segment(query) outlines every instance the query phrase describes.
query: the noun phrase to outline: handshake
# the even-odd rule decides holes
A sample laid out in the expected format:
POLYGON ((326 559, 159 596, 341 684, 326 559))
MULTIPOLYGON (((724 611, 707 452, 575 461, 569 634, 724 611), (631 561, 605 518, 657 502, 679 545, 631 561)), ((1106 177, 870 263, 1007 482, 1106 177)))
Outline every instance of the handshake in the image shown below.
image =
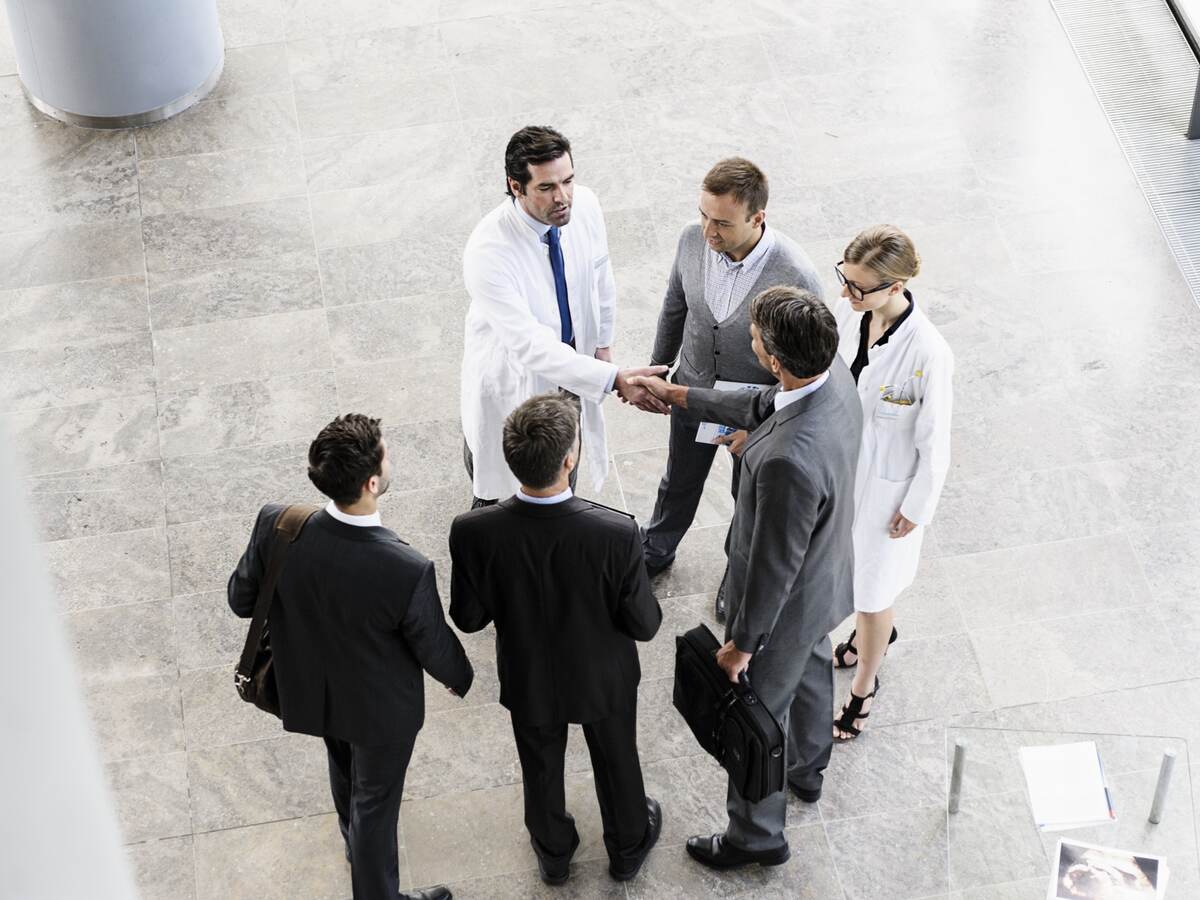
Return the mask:
POLYGON ((662 376, 669 370, 667 365, 623 369, 619 371, 614 382, 614 388, 624 403, 631 404, 642 410, 661 414, 668 414, 671 406, 686 408, 687 387, 669 384, 662 376))

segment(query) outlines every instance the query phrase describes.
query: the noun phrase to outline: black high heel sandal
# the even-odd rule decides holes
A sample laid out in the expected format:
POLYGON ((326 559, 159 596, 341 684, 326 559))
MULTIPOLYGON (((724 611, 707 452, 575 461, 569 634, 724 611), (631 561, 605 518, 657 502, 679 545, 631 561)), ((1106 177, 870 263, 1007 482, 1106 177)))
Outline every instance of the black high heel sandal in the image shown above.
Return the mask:
MULTIPOLYGON (((856 630, 852 630, 847 640, 836 645, 834 652, 834 668, 841 669, 857 666, 857 658, 852 662, 846 662, 845 657, 847 652, 854 653, 857 657, 858 651, 853 642, 856 635, 856 630)), ((893 625, 888 644, 889 648, 897 639, 899 634, 893 625)))
POLYGON ((862 713, 862 707, 866 701, 875 697, 880 687, 880 680, 876 677, 873 690, 867 695, 861 697, 850 691, 850 701, 842 707, 841 714, 834 721, 834 727, 850 737, 839 735, 835 736, 837 740, 844 742, 857 738, 863 731, 855 726, 854 721, 868 718, 870 713, 862 713))

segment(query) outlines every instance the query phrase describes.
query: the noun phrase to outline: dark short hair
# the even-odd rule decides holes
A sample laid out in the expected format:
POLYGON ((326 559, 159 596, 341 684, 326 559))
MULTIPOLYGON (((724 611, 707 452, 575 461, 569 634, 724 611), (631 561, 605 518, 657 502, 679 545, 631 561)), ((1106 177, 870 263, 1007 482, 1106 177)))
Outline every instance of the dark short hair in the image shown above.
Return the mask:
POLYGON ((794 378, 808 378, 816 376, 827 370, 833 362, 838 346, 838 334, 836 322, 831 312, 820 299, 810 292, 792 287, 778 286, 763 291, 754 298, 751 305, 751 320, 758 329, 763 347, 769 355, 774 356, 794 378))
POLYGON ((732 195, 737 203, 744 203, 747 207, 748 218, 766 207, 769 194, 767 178, 761 169, 749 160, 739 157, 732 157, 720 161, 713 166, 705 176, 702 184, 703 190, 716 196, 732 195))
POLYGON ((558 477, 566 457, 574 448, 579 429, 579 407, 560 393, 549 393, 532 397, 516 408, 505 421, 502 440, 504 457, 511 471, 522 485, 537 489, 549 487, 558 477))
POLYGON ((384 450, 380 420, 353 412, 336 418, 324 427, 310 445, 308 456, 308 476, 317 489, 340 505, 351 505, 360 499, 364 485, 374 475, 381 475, 384 450))
POLYGON ((531 179, 530 165, 538 165, 557 159, 565 154, 571 155, 570 143, 561 133, 547 126, 527 126, 514 133, 507 144, 505 155, 505 187, 507 195, 512 196, 512 192, 509 179, 515 180, 523 191, 531 179))

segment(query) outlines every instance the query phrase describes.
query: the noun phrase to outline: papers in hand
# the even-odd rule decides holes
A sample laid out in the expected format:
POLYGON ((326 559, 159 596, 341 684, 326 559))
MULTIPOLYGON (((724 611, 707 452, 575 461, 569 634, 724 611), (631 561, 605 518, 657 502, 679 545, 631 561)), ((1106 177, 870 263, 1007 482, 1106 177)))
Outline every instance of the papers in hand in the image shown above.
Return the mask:
POLYGON ((1057 831, 1109 822, 1116 818, 1105 781, 1098 751, 1093 741, 1020 748, 1019 755, 1026 781, 1035 822, 1042 831, 1057 831))
MULTIPOLYGON (((717 438, 726 436, 738 430, 736 427, 703 421, 698 428, 696 442, 708 444, 714 443, 717 438)), ((760 390, 765 386, 758 384, 717 380, 714 385, 714 389, 723 391, 760 390)))
POLYGON ((1071 900, 1076 897, 1088 900, 1159 900, 1164 897, 1169 874, 1166 862, 1164 858, 1063 840, 1059 840, 1054 860, 1054 868, 1046 900, 1071 900))

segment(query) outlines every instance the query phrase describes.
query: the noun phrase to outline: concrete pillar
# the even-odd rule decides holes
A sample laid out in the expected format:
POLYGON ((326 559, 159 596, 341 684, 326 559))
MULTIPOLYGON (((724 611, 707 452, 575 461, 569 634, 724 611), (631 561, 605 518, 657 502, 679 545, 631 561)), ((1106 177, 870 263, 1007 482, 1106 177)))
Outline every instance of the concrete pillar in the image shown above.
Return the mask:
POLYGON ((21 82, 31 103, 45 114, 66 122, 92 128, 120 128, 146 124, 172 116, 203 98, 219 80, 224 56, 215 0, 5 0, 21 82))

